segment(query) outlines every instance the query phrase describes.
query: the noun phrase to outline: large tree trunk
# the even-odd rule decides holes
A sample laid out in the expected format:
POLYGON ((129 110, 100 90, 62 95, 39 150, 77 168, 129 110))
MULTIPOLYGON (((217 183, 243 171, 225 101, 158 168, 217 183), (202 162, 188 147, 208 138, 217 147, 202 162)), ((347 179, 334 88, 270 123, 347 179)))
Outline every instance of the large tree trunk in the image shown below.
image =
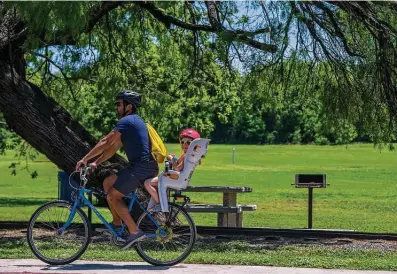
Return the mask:
MULTIPOLYGON (((73 171, 77 161, 83 157, 96 143, 95 138, 91 135, 76 121, 72 119, 71 115, 38 87, 32 83, 26 81, 26 66, 24 56, 23 45, 26 39, 26 27, 15 12, 9 11, 0 20, 0 109, 10 129, 16 133, 60 168, 69 173, 73 171)), ((115 167, 125 166, 127 162, 121 157, 116 155, 108 161, 112 163, 108 165, 92 176, 91 184, 101 186, 103 179, 115 167)))
MULTIPOLYGON (((10 129, 20 136, 37 150, 46 156, 51 161, 61 169, 69 173, 73 171, 77 161, 81 159, 96 143, 95 138, 85 130, 83 126, 73 119, 69 113, 52 99, 45 94, 39 87, 27 81, 25 77, 26 73, 23 45, 26 39, 26 31, 25 26, 13 12, 7 12, 0 22, 0 109, 10 129)), ((103 179, 114 169, 118 169, 129 164, 122 157, 115 155, 94 175, 90 179, 90 185, 102 186, 103 179)))
MULTIPOLYGON (((26 27, 19 19, 18 15, 13 12, 7 12, 4 17, 0 19, 0 110, 3 114, 8 126, 12 130, 61 169, 69 173, 73 171, 77 162, 96 144, 97 140, 85 130, 83 126, 73 119, 69 113, 52 99, 45 94, 40 88, 26 80, 26 67, 24 56, 23 45, 26 39, 26 27)), ((89 185, 102 187, 103 180, 116 169, 122 168, 128 165, 127 161, 119 155, 115 155, 101 166, 95 173, 90 176, 89 185)), ((137 193, 141 199, 148 199, 148 193, 139 188, 137 193)), ((139 216, 139 210, 134 210, 134 217, 139 216)))
MULTIPOLYGON (((73 120, 70 114, 53 100, 44 94, 42 90, 35 85, 24 80, 16 70, 11 68, 9 64, 0 61, 0 110, 3 114, 9 127, 36 149, 44 155, 61 169, 70 173, 73 171, 77 161, 83 157, 91 148, 96 142, 95 138, 86 131, 77 121, 73 120)), ((103 178, 109 172, 109 168, 113 168, 126 165, 126 161, 121 157, 116 155, 109 161, 115 164, 108 166, 98 173, 99 175, 92 178, 95 185, 100 185, 103 178)))
MULTIPOLYGON (((60 168, 69 173, 73 171, 77 161, 81 159, 91 148, 96 142, 95 138, 86 131, 77 121, 73 120, 69 113, 59 105, 55 101, 44 94, 42 90, 35 85, 21 78, 19 74, 6 63, 0 60, 0 110, 3 114, 8 125, 11 129, 60 168)), ((94 173, 90 176, 89 186, 95 186, 103 188, 102 181, 116 169, 120 169, 128 164, 126 160, 118 155, 115 155, 94 173)), ((141 188, 136 191, 141 200, 148 200, 148 194, 141 188)), ((135 205, 132 216, 137 219, 141 212, 139 206, 135 205)), ((99 198, 102 203, 107 203, 101 198, 99 198)))
MULTIPOLYGON (((10 65, 0 60, 0 110, 3 114, 9 127, 37 150, 45 155, 55 164, 61 169, 69 173, 73 171, 77 161, 81 159, 91 148, 97 142, 77 121, 73 120, 69 113, 59 105, 55 101, 44 94, 42 90, 35 85, 24 80, 20 76, 10 65)), ((112 173, 114 169, 119 169, 129 164, 125 159, 115 154, 106 165, 90 176, 89 185, 97 186, 102 188, 102 183, 105 177, 112 173)), ((147 192, 140 189, 137 192, 141 200, 145 199, 148 200, 147 192)), ((136 218, 141 214, 138 206, 133 212, 133 217, 136 218)))

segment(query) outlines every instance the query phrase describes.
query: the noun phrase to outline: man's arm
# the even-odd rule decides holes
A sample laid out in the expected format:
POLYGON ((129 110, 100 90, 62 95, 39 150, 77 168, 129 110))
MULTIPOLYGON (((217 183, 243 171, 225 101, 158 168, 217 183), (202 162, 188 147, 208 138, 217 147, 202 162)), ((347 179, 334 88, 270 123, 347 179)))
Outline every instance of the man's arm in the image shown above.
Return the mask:
POLYGON ((86 163, 91 159, 101 154, 112 146, 114 142, 119 142, 121 145, 121 133, 117 131, 111 131, 111 132, 101 139, 93 149, 78 162, 76 166, 76 170, 82 165, 86 166, 86 163))
POLYGON ((112 157, 120 148, 122 146, 121 139, 119 138, 114 141, 111 146, 102 153, 101 156, 96 159, 95 164, 98 165, 112 157))

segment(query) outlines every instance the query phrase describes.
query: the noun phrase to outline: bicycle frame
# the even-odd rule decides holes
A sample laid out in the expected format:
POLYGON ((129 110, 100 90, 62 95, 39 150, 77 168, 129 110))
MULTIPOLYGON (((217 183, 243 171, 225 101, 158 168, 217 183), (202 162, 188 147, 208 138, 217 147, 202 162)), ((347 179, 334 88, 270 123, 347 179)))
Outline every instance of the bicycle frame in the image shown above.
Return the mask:
MULTIPOLYGON (((83 207, 87 206, 93 210, 96 215, 115 237, 123 237, 122 233, 126 226, 124 222, 122 223, 122 227, 119 232, 114 229, 113 228, 100 213, 96 208, 85 196, 85 194, 93 193, 91 189, 86 189, 82 186, 80 186, 78 196, 74 203, 70 214, 66 222, 57 232, 60 234, 68 228, 72 222, 78 207, 83 207)), ((137 194, 133 193, 124 197, 130 200, 128 207, 130 213, 135 202, 137 202, 140 207, 144 213, 149 213, 142 205, 138 200, 136 195, 137 194)), ((160 226, 155 218, 150 214, 146 214, 156 227, 157 230, 160 226)), ((147 237, 154 237, 159 236, 156 234, 146 234, 147 237)), ((167 233, 164 229, 160 229, 160 234, 167 233)))

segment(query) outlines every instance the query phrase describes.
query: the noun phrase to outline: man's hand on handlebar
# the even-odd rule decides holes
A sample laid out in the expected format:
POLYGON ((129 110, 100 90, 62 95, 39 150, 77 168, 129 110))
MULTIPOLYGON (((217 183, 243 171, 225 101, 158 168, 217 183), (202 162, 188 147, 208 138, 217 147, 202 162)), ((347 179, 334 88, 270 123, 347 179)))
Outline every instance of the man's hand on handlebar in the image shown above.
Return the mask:
POLYGON ((95 162, 93 162, 89 164, 90 169, 91 167, 91 172, 94 172, 95 171, 97 167, 97 163, 95 162))
POLYGON ((82 159, 81 160, 77 162, 75 169, 75 171, 79 171, 79 170, 83 165, 83 168, 85 168, 87 164, 87 162, 84 158, 82 159))

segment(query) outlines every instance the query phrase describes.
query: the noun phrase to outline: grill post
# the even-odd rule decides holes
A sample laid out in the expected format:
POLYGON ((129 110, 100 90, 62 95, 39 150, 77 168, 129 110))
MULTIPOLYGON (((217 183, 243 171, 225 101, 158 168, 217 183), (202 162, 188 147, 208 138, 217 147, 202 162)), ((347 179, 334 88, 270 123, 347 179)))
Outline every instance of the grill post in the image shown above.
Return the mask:
POLYGON ((311 229, 312 229, 312 212, 313 196, 313 188, 309 187, 308 190, 308 228, 311 229))
POLYGON ((295 184, 291 184, 296 186, 294 187, 297 188, 308 188, 308 229, 312 229, 313 209, 313 188, 327 188, 325 187, 329 185, 326 182, 326 175, 324 174, 296 174, 295 177, 295 184))

